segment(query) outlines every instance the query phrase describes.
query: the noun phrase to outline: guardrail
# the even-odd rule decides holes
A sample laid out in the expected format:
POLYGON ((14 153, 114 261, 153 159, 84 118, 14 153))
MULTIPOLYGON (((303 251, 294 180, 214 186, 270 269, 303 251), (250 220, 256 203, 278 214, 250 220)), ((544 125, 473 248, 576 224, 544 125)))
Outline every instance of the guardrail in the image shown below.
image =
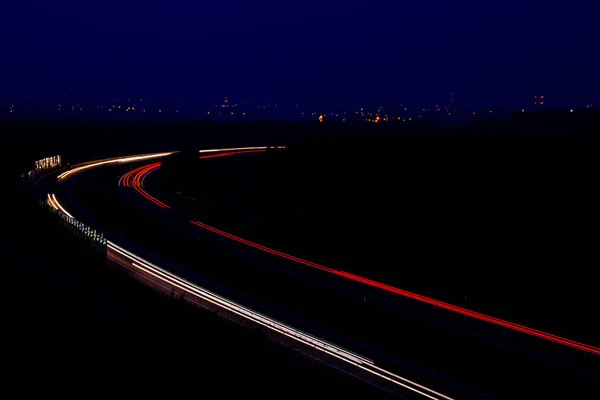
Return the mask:
POLYGON ((73 235, 84 242, 89 246, 96 250, 106 259, 108 246, 107 245, 107 239, 103 232, 97 230, 77 220, 73 217, 64 213, 64 212, 45 201, 40 201, 39 203, 42 208, 54 214, 73 235))
MULTIPOLYGON (((280 343, 293 347, 305 354, 319 359, 334 367, 390 392, 405 391, 433 400, 454 400, 452 398, 377 366, 372 360, 333 344, 262 314, 210 291, 152 263, 108 240, 103 233, 75 219, 59 202, 54 194, 48 194, 46 200, 39 201, 42 207, 56 215, 73 234, 100 252, 107 261, 120 259, 119 263, 146 280, 150 284, 182 294, 187 294, 186 300, 205 308, 209 306, 225 317, 239 322, 243 321, 251 326, 260 327, 272 337, 277 336, 280 343), (316 353, 311 354, 308 349, 316 353)), ((57 176, 59 181, 79 171, 107 164, 131 162, 161 157, 172 153, 160 153, 156 154, 109 159, 77 166, 57 176)))

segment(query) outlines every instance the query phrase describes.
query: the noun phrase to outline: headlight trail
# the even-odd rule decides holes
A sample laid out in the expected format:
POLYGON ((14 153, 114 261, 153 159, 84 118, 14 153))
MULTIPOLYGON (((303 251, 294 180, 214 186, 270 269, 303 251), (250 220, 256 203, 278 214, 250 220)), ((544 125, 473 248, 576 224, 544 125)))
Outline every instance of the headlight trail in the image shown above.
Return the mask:
MULTIPOLYGON (((258 150, 265 150, 269 147, 267 146, 257 146, 253 147, 245 147, 231 148, 213 149, 209 149, 199 150, 200 155, 201 154, 206 153, 227 152, 237 151, 258 150)), ((284 146, 277 146, 275 148, 281 149, 286 147, 284 146)))
MULTIPOLYGON (((153 277, 153 279, 145 278, 156 284, 166 284, 170 287, 174 287, 196 298, 228 311, 236 315, 298 342, 304 344, 369 373, 432 400, 453 400, 452 398, 437 392, 424 386, 374 365, 373 361, 364 357, 275 320, 229 300, 205 289, 149 262, 111 241, 106 241, 109 250, 129 260, 128 268, 133 267, 153 277)), ((60 210, 70 216, 53 194, 52 200, 60 210)), ((114 255, 109 253, 108 257, 122 264, 114 255)))
MULTIPOLYGON (((347 272, 331 268, 261 245, 208 225, 199 221, 189 221, 193 224, 203 229, 256 249, 278 256, 303 265, 329 273, 376 288, 456 313, 532 336, 600 356, 600 348, 589 345, 548 333, 532 328, 457 306, 438 300, 389 285, 347 272)), ((146 198, 162 208, 171 208, 143 190, 142 183, 144 176, 150 172, 160 167, 160 162, 135 169, 121 178, 125 186, 130 185, 146 198)), ((263 151, 267 148, 237 148, 231 149, 200 150, 206 153, 225 151, 233 154, 223 153, 229 156, 250 151, 263 151)))
POLYGON ((109 241, 108 245, 109 249, 129 259, 132 267, 136 268, 150 275, 160 282, 176 288, 204 301, 224 309, 238 316, 249 320, 262 326, 320 351, 386 380, 427 398, 435 400, 442 399, 449 400, 453 399, 417 383, 374 365, 373 361, 289 326, 238 304, 198 286, 147 261, 140 257, 109 241))
POLYGON ((52 196, 53 201, 56 205, 61 211, 72 219, 74 219, 74 217, 59 203, 54 193, 52 196))
POLYGON ((159 162, 156 163, 147 165, 139 167, 133 170, 122 176, 119 181, 119 185, 125 187, 131 187, 144 197, 159 207, 167 209, 171 207, 156 198, 152 196, 143 189, 142 181, 147 174, 161 167, 161 163, 159 162))
POLYGON ((323 271, 357 282, 393 293, 460 314, 534 336, 590 353, 600 355, 600 349, 595 347, 564 338, 541 331, 470 310, 414 293, 388 285, 353 274, 323 266, 261 245, 242 238, 203 223, 199 221, 189 221, 194 225, 232 240, 268 253, 323 271))
MULTIPOLYGON (((140 257, 111 241, 106 241, 109 252, 108 257, 129 268, 133 268, 153 278, 142 275, 148 280, 163 287, 166 283, 171 288, 175 287, 195 298, 225 310, 244 319, 260 325, 268 329, 319 351, 397 386, 432 400, 454 400, 454 399, 375 365, 372 360, 350 351, 280 322, 225 298, 184 279, 140 257), (129 261, 129 265, 125 265, 122 261, 115 257, 115 253, 129 261)), ((161 166, 159 162, 130 172, 119 181, 126 185, 141 186, 144 176, 151 171, 161 166)), ((49 203, 54 207, 74 219, 72 215, 62 206, 54 194, 48 196, 49 203)), ((98 166, 106 164, 106 162, 100 162, 93 165, 98 166)), ((86 165, 90 169, 93 166, 86 165)))
POLYGON ((109 164, 122 163, 126 163, 162 157, 167 156, 174 152, 168 152, 166 153, 158 153, 146 155, 136 156, 124 157, 101 161, 94 163, 88 164, 74 168, 63 173, 58 175, 57 179, 60 180, 74 173, 91 168, 109 164))
POLYGON ((48 193, 47 196, 47 203, 54 208, 54 209, 59 210, 59 208, 54 202, 52 198, 50 193, 48 193))

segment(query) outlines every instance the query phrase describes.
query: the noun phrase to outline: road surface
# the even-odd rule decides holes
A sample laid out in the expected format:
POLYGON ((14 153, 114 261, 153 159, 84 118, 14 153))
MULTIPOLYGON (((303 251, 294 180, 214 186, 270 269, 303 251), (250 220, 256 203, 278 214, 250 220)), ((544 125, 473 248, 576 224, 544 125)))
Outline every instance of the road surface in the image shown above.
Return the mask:
MULTIPOLYGON (((280 341, 318 350, 327 361, 346 364, 349 372, 399 394, 429 398, 503 398, 541 395, 546 390, 556 394, 561 387, 568 392, 574 387, 583 390, 596 379, 597 348, 450 305, 285 254, 189 218, 175 210, 144 188, 144 181, 160 164, 157 160, 168 153, 101 161, 84 165, 59 175, 57 185, 45 187, 52 192, 49 203, 76 218, 115 233, 115 241, 109 241, 109 257, 159 289, 174 288, 199 305, 220 308, 229 317, 241 323, 258 324, 280 336, 280 341), (152 255, 185 267, 158 265, 126 249, 122 243, 138 242, 143 235, 144 247, 153 249, 152 255), (198 253, 198 242, 220 262, 199 266, 204 255, 198 253), (539 383, 551 376, 560 376, 554 388, 540 387, 539 383), (130 169, 129 162, 140 162, 139 167, 130 169), (180 245, 173 246, 175 236, 180 245)), ((201 158, 214 158, 261 152, 262 147, 201 152, 201 158)))

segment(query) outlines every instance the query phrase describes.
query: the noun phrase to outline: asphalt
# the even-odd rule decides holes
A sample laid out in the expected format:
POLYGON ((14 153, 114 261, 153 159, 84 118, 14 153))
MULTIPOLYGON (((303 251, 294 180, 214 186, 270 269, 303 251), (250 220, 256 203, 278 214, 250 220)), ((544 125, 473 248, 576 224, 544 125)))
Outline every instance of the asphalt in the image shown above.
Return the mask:
POLYGON ((217 236, 191 225, 188 218, 174 210, 159 209, 130 190, 117 188, 118 177, 132 166, 118 166, 85 171, 48 190, 54 190, 65 206, 79 219, 115 235, 139 249, 151 250, 149 256, 161 260, 177 272, 235 300, 371 358, 400 374, 460 398, 480 398, 485 397, 510 398, 531 396, 556 398, 560 394, 584 394, 593 389, 598 378, 591 375, 599 371, 597 357, 535 339, 478 321, 459 316, 363 285, 327 275, 217 236))

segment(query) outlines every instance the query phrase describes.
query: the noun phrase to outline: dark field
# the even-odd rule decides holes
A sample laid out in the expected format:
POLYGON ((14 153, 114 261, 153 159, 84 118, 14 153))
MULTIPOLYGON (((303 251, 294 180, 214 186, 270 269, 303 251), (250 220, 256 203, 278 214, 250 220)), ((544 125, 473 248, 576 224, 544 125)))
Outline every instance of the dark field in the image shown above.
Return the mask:
POLYGON ((600 143, 600 137, 591 133, 594 125, 585 124, 568 132, 526 133, 509 129, 510 135, 471 129, 415 135, 382 135, 344 139, 318 138, 291 145, 288 151, 199 160, 196 153, 174 155, 152 179, 162 198, 186 208, 201 220, 255 241, 334 268, 345 270, 449 302, 596 344, 600 335, 592 317, 596 298, 592 276, 598 262, 597 249, 599 215, 595 183, 600 166, 596 153, 600 143))
MULTIPOLYGON (((598 265, 596 250, 599 215, 594 187, 599 164, 596 154, 600 143, 598 114, 573 115, 556 113, 445 130, 429 124, 413 125, 402 130, 370 125, 265 124, 261 125, 119 123, 115 124, 33 123, 2 125, 9 137, 31 131, 28 141, 17 141, 11 167, 17 175, 33 159, 60 153, 72 161, 165 150, 193 149, 165 161, 163 168, 148 179, 148 190, 183 212, 238 235, 334 268, 346 270, 414 291, 598 346, 600 333, 595 325, 594 267, 598 265), (196 150, 202 147, 285 144, 289 150, 198 161, 196 150)), ((68 255, 58 250, 69 240, 65 234, 46 244, 43 236, 30 237, 35 227, 54 232, 53 224, 28 210, 28 203, 21 201, 21 214, 29 215, 25 225, 15 213, 13 220, 20 230, 11 243, 26 243, 43 251, 20 258, 12 251, 21 272, 18 288, 34 282, 36 295, 29 294, 17 309, 31 312, 41 302, 63 310, 56 318, 41 310, 40 324, 17 320, 24 343, 34 342, 36 330, 49 339, 27 348, 30 360, 42 354, 47 361, 65 354, 72 365, 105 365, 114 359, 128 360, 122 370, 166 364, 181 365, 187 382, 195 381, 199 370, 218 386, 217 372, 203 367, 186 368, 195 358, 220 359, 218 372, 236 363, 238 349, 253 347, 255 336, 233 326, 138 287, 117 273, 92 268, 79 272, 80 253, 68 255), (132 342, 122 342, 122 335, 113 333, 125 326, 129 338, 153 332, 142 345, 157 344, 158 354, 150 360, 139 346, 134 354, 123 356, 132 342), (220 336, 244 343, 225 355, 210 344, 188 351, 205 334, 207 343, 219 342, 220 336), (90 305, 71 306, 83 292, 67 288, 93 283, 90 305), (90 348, 89 342, 103 343, 86 358, 77 349, 90 348), (61 266, 68 265, 58 276, 39 266, 61 266), (169 315, 154 322, 156 307, 169 315), (54 334, 45 327, 53 324, 61 327, 54 334), (131 319, 140 312, 151 320, 131 319), (84 330, 83 339, 71 333, 79 329, 84 330), (122 302, 132 311, 120 314, 122 302), (173 354, 170 344, 182 338, 173 354), (192 326, 182 320, 197 319, 192 326)), ((123 201, 119 192, 91 184, 74 191, 74 199, 123 233, 148 232, 139 242, 159 254, 177 251, 176 236, 125 205, 123 209, 139 226, 119 226, 119 217, 101 207, 103 201, 123 201), (172 235, 172 246, 151 235, 152 228, 172 235)), ((194 249, 215 267, 242 264, 220 251, 199 246, 194 249)), ((243 353, 245 357, 274 351, 273 363, 288 365, 290 354, 259 338, 257 353, 243 353)), ((262 393, 261 374, 277 376, 274 371, 257 369, 245 382, 256 385, 253 393, 262 393)), ((253 368, 251 360, 230 373, 240 376, 253 368)), ((319 384, 311 375, 281 370, 319 384)), ((181 254, 181 263, 193 262, 194 254, 181 254)), ((300 383, 277 377, 283 386, 300 383)), ((442 362, 432 355, 421 362, 442 362)), ((242 273, 232 280, 245 281, 242 273)), ((112 188, 117 183, 103 178, 112 188)))

